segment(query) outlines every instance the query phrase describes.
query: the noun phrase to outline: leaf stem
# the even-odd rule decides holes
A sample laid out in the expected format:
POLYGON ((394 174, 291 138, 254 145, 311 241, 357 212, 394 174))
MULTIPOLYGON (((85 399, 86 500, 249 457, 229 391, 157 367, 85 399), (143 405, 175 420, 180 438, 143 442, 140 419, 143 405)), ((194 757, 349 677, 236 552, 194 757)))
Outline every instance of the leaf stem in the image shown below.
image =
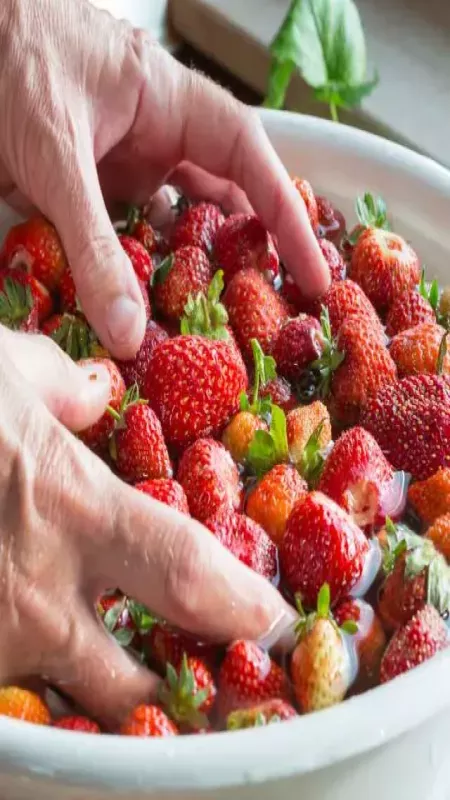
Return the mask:
POLYGON ((334 102, 330 102, 329 105, 330 114, 332 121, 336 122, 337 123, 339 122, 339 118, 336 104, 334 102))

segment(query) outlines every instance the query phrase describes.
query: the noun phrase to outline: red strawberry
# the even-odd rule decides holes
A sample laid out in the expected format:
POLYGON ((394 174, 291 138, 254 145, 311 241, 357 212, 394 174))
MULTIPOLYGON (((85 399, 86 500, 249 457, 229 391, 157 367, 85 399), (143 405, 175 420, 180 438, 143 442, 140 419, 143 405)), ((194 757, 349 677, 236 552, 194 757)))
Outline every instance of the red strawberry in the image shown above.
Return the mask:
POLYGON ((284 700, 278 699, 271 699, 247 709, 240 709, 232 712, 226 717, 226 730, 237 730, 263 726, 273 723, 285 721, 298 716, 296 710, 289 703, 284 700))
POLYGON ((226 283, 230 282, 234 275, 242 270, 252 269, 271 281, 279 275, 279 257, 273 239, 256 216, 241 214, 234 214, 227 218, 217 233, 214 250, 214 259, 218 266, 223 270, 226 283))
POLYGON ((106 629, 123 648, 131 648, 136 652, 141 652, 143 644, 143 638, 156 622, 146 607, 119 592, 119 591, 103 595, 97 602, 97 612, 106 629))
POLYGON ((139 281, 148 284, 152 277, 154 272, 154 265, 151 257, 144 245, 132 236, 121 234, 118 238, 124 250, 131 262, 134 271, 139 281))
POLYGON ((380 621, 372 606, 362 599, 349 597, 343 600, 334 610, 333 615, 337 624, 341 627, 348 623, 356 623, 357 629, 352 635, 350 642, 355 649, 358 662, 358 672, 356 689, 360 690, 369 688, 379 683, 379 672, 381 660, 386 646, 386 636, 380 621))
POLYGON ((156 347, 162 342, 166 341, 169 337, 167 333, 159 324, 152 320, 147 323, 147 326, 142 343, 136 355, 132 360, 116 362, 122 374, 127 388, 137 384, 141 393, 143 392, 145 378, 152 355, 156 347))
POLYGON ((160 311, 169 319, 178 320, 183 316, 189 297, 195 298, 199 292, 207 292, 212 276, 212 269, 208 258, 199 247, 185 246, 166 258, 156 272, 154 283, 154 293, 155 301, 160 311))
MULTIPOLYGON (((324 301, 324 296, 314 300, 305 296, 300 288, 295 282, 291 275, 286 274, 283 284, 282 290, 282 294, 286 301, 300 312, 307 313, 319 319, 321 310, 321 306, 324 301)), ((332 284, 344 280, 346 276, 346 266, 342 257, 334 244, 326 239, 319 239, 319 246, 327 262, 330 272, 331 280, 332 284)))
POLYGON ((59 287, 59 291, 61 303, 61 307, 64 312, 68 312, 73 314, 79 311, 76 288, 71 269, 67 267, 62 275, 59 287))
POLYGON ((98 724, 89 718, 82 716, 65 716, 53 724, 55 728, 84 733, 95 734, 100 734, 101 730, 98 724))
POLYGON ((272 660, 267 652, 263 650, 255 643, 243 640, 238 640, 229 647, 221 666, 218 679, 218 706, 220 717, 225 718, 234 710, 251 708, 257 704, 276 699, 289 701, 290 697, 289 683, 286 673, 272 660))
POLYGON ((242 501, 242 487, 238 470, 229 453, 222 444, 212 439, 199 439, 186 450, 180 460, 177 477, 186 494, 191 515, 202 522, 222 510, 230 511, 240 508, 242 501))
POLYGON ((161 424, 153 410, 147 405, 147 401, 140 399, 137 387, 131 387, 124 396, 119 411, 114 411, 115 429, 110 442, 110 455, 120 476, 126 481, 134 482, 157 478, 172 478, 172 468, 170 459, 164 439, 161 424))
POLYGON ((409 329, 426 322, 432 323, 436 321, 436 315, 429 301, 414 287, 406 290, 397 296, 390 308, 386 320, 386 333, 392 337, 401 332, 409 329))
POLYGON ((42 333, 52 338, 55 343, 75 361, 105 354, 106 352, 99 343, 93 331, 88 324, 86 319, 80 314, 73 315, 68 313, 62 314, 55 314, 46 320, 42 325, 41 329, 42 333))
POLYGON ((316 199, 319 218, 319 229, 318 234, 333 242, 338 248, 345 233, 346 227, 346 223, 344 217, 340 211, 334 207, 330 201, 325 197, 316 195, 316 199))
POLYGON ((227 313, 218 301, 223 286, 220 271, 215 277, 208 291, 208 298, 200 295, 189 309, 189 314, 182 319, 182 335, 162 343, 156 348, 150 361, 144 385, 144 393, 160 419, 167 444, 179 448, 184 448, 200 437, 219 434, 234 413, 238 410, 241 393, 247 389, 248 379, 244 364, 236 346, 226 327, 227 313), (203 313, 208 307, 208 314, 203 313))
POLYGON ((144 493, 184 514, 189 515, 189 508, 185 492, 181 485, 177 481, 170 479, 157 478, 144 481, 136 484, 135 488, 144 493))
POLYGON ((440 466, 450 466, 450 380, 449 376, 424 375, 405 377, 396 383, 383 386, 367 405, 362 414, 361 423, 375 438, 391 464, 397 469, 410 473, 415 480, 423 480, 431 476, 440 466))
POLYGON ((307 179, 295 177, 293 179, 293 183, 296 189, 304 201, 310 222, 314 232, 317 232, 319 225, 319 215, 317 201, 312 187, 307 179))
MULTIPOLYGON (((80 439, 90 448, 96 451, 106 449, 110 437, 113 433, 115 422, 108 410, 105 411, 101 418, 91 426, 78 434, 80 439)), ((117 366, 109 358, 91 358, 89 359, 82 359, 81 363, 93 366, 100 364, 108 370, 110 376, 111 386, 109 405, 114 411, 119 411, 126 389, 122 376, 117 366)))
POLYGON ((229 319, 244 357, 250 359, 252 354, 251 340, 256 339, 265 353, 269 354, 283 324, 288 318, 287 310, 282 300, 273 289, 255 269, 245 269, 238 272, 230 282, 225 292, 223 301, 229 315, 229 319))
POLYGON ((36 215, 10 229, 3 244, 2 255, 7 266, 23 267, 48 289, 52 291, 58 288, 62 276, 67 266, 67 261, 60 238, 54 226, 44 217, 40 215, 36 215))
POLYGON ((154 737, 164 737, 177 735, 178 731, 177 727, 159 707, 154 705, 140 705, 135 708, 120 728, 120 734, 125 736, 154 737))
POLYGON ((443 336, 447 338, 448 333, 445 329, 435 322, 426 322, 399 333, 392 340, 390 346, 390 354, 397 366, 399 376, 403 377, 407 375, 424 374, 450 373, 450 355, 442 351, 443 336))
POLYGON ((35 286, 33 285, 31 276, 19 270, 8 269, 0 272, 0 323, 8 328, 32 333, 38 331, 38 305, 35 286))
POLYGON ((374 308, 360 287, 354 281, 346 279, 332 284, 323 299, 323 304, 327 308, 329 315, 332 334, 336 336, 342 324, 347 317, 354 314, 364 315, 371 324, 374 333, 381 342, 385 342, 385 337, 384 330, 374 308))
POLYGON ((386 650, 381 663, 380 678, 382 684, 413 668, 431 658, 438 652, 447 648, 449 643, 447 626, 433 606, 427 605, 415 614, 411 620, 393 636, 386 650))
POLYGON ((300 592, 305 604, 311 608, 316 605, 318 594, 322 585, 327 582, 330 586, 333 606, 349 593, 361 578, 369 552, 369 545, 366 537, 345 511, 322 493, 315 491, 297 503, 290 515, 280 549, 281 564, 289 589, 294 593, 300 592))
POLYGON ((375 307, 380 312, 387 311, 396 298, 406 290, 411 289, 420 281, 420 265, 418 256, 410 246, 401 236, 379 228, 368 228, 359 238, 352 254, 350 269, 350 277, 359 284, 375 307))
POLYGON ((224 216, 219 206, 208 202, 201 202, 186 207, 181 213, 175 224, 170 241, 171 250, 176 250, 188 246, 193 246, 202 249, 206 255, 210 255, 214 247, 217 235, 225 220, 224 216))
POLYGON ((356 524, 363 528, 383 524, 386 517, 399 518, 405 509, 407 484, 403 474, 396 474, 373 437, 362 427, 353 427, 345 432, 339 437, 325 463, 317 488, 341 506, 352 518, 356 524))
POLYGON ((146 250, 151 256, 161 252, 162 242, 159 235, 155 231, 150 223, 145 217, 145 212, 138 208, 132 206, 129 210, 126 229, 126 233, 131 236, 143 245, 146 250))
POLYGON ((302 314, 284 323, 274 344, 272 352, 276 363, 278 372, 284 377, 294 382, 299 379, 306 367, 322 355, 324 343, 320 323, 313 317, 302 314))
POLYGON ((184 654, 181 665, 177 670, 170 662, 167 666, 166 680, 161 685, 159 699, 171 718, 180 726, 193 730, 205 729, 208 725, 207 715, 211 712, 216 698, 217 692, 213 677, 209 669, 199 657, 195 656, 188 657, 184 654))
POLYGON ((145 640, 147 654, 151 661, 155 663, 158 668, 165 671, 168 663, 178 670, 181 666, 184 653, 189 657, 198 656, 204 663, 213 664, 216 654, 215 647, 197 640, 194 636, 183 631, 176 629, 164 622, 154 622, 145 640))
POLYGON ((54 309, 54 301, 52 296, 48 289, 34 277, 30 275, 29 277, 32 293, 34 298, 34 302, 37 308, 38 318, 39 324, 43 323, 52 313, 54 309))
POLYGON ((269 397, 273 403, 281 408, 286 414, 293 409, 299 404, 291 386, 288 381, 281 377, 276 377, 268 382, 260 388, 260 397, 263 398, 269 397))
POLYGON ((237 513, 226 508, 222 509, 204 522, 205 526, 211 531, 224 547, 249 568, 270 580, 274 580, 278 574, 277 548, 263 528, 258 524, 245 515, 237 513))

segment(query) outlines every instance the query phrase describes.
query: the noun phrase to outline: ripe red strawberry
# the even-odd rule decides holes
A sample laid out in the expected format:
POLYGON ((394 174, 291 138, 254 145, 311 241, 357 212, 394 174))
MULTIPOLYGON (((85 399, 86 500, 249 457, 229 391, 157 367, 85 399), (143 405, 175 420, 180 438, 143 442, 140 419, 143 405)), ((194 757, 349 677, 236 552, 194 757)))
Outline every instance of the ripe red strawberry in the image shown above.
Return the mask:
POLYGON ((0 717, 5 716, 38 725, 47 725, 51 724, 51 717, 50 710, 38 694, 32 691, 15 686, 4 686, 0 688, 0 717))
POLYGON ((313 317, 301 313, 299 316, 284 323, 274 343, 272 352, 280 375, 293 382, 298 380, 307 366, 320 357, 324 348, 324 341, 320 323, 313 317))
POLYGON ((213 676, 206 664, 197 656, 188 657, 184 654, 179 669, 168 663, 165 681, 161 684, 159 696, 159 700, 170 716, 179 726, 193 730, 205 729, 208 725, 207 715, 211 712, 216 698, 217 692, 213 676))
POLYGON ((7 266, 23 267, 48 289, 52 291, 58 288, 62 276, 67 266, 67 261, 60 238, 54 226, 44 217, 40 215, 36 215, 10 229, 3 243, 2 254, 7 266))
POLYGON ((450 373, 450 355, 441 351, 443 337, 448 335, 445 329, 434 321, 420 324, 411 329, 400 332, 392 339, 390 347, 390 354, 397 366, 399 376, 403 377, 407 375, 426 374, 450 373))
POLYGON ((229 315, 230 323, 236 336, 236 340, 244 356, 250 360, 252 354, 251 340, 256 339, 265 353, 270 353, 274 343, 284 322, 288 320, 288 313, 283 301, 275 291, 255 269, 245 269, 238 272, 230 282, 224 294, 223 301, 229 315))
POLYGON ((147 326, 142 343, 136 355, 133 359, 126 361, 116 361, 124 379, 127 389, 136 383, 141 394, 143 393, 144 384, 150 361, 155 348, 162 342, 166 341, 169 337, 166 331, 159 324, 152 320, 147 323, 147 326))
POLYGON ((378 311, 383 312, 389 309, 396 298, 406 290, 413 288, 420 280, 420 265, 418 256, 408 243, 401 236, 379 228, 368 228, 359 238, 352 254, 350 269, 350 277, 359 284, 378 311))
POLYGON ((426 322, 432 323, 436 321, 436 315, 429 301, 418 291, 416 287, 412 287, 399 294, 393 302, 386 317, 386 332, 391 338, 402 331, 404 331, 426 322))
POLYGON ((323 299, 323 304, 327 309, 329 314, 331 329, 333 336, 337 335, 342 324, 347 317, 354 314, 364 315, 371 324, 374 333, 381 342, 385 342, 385 337, 384 330, 374 308, 360 287, 352 280, 347 279, 332 284, 323 299))
POLYGON ((62 275, 59 287, 59 292, 62 311, 73 314, 79 311, 76 288, 71 269, 67 267, 62 275))
POLYGON ((135 385, 125 392, 119 411, 110 411, 115 420, 115 429, 110 440, 110 455, 120 476, 128 482, 134 482, 157 478, 171 478, 173 473, 170 459, 164 439, 161 424, 153 410, 147 405, 147 401, 140 399, 138 390, 135 385))
MULTIPOLYGON (((96 451, 103 450, 108 446, 108 441, 114 430, 115 421, 108 410, 105 411, 101 418, 95 423, 78 434, 79 437, 87 446, 96 451)), ((117 366, 109 358, 91 358, 89 359, 83 359, 78 363, 82 363, 93 366, 100 364, 108 370, 110 376, 111 386, 109 403, 109 407, 116 411, 119 411, 126 389, 122 376, 117 366)))
POLYGON ((379 618, 371 605, 362 599, 349 597, 343 600, 334 610, 333 615, 337 624, 342 628, 347 623, 356 623, 357 629, 352 634, 350 644, 356 652, 358 673, 355 688, 359 691, 367 689, 378 684, 381 659, 386 646, 386 635, 379 618))
POLYGON ((247 709, 240 709, 232 712, 226 717, 226 730, 237 730, 263 726, 270 724, 290 720, 298 715, 294 707, 284 700, 278 699, 271 699, 247 709))
POLYGON ((130 260, 134 271, 139 281, 147 284, 152 278, 154 271, 154 265, 151 257, 144 245, 132 236, 121 234, 118 238, 126 254, 130 260))
POLYGON ((360 238, 366 231, 370 230, 381 229, 385 231, 390 231, 391 229, 387 214, 387 208, 382 196, 374 196, 367 191, 364 195, 356 197, 355 208, 358 224, 351 230, 350 234, 345 236, 341 244, 341 248, 345 258, 350 262, 354 250, 360 238))
POLYGON ((402 474, 395 473, 374 438, 362 427, 353 427, 345 432, 339 437, 325 463, 317 488, 333 500, 345 510, 359 527, 364 528, 383 524, 386 516, 396 519, 402 515, 406 504, 406 481, 402 474))
POLYGON ((31 289, 37 311, 39 324, 42 324, 53 313, 54 307, 54 301, 52 296, 48 289, 34 277, 30 275, 29 277, 31 289))
POLYGON ((38 331, 38 305, 35 287, 30 276, 20 270, 7 269, 0 272, 0 323, 11 329, 32 333, 38 331))
POLYGON ((306 482, 302 479, 294 466, 287 464, 278 464, 269 471, 255 486, 248 495, 246 503, 246 514, 266 531, 274 543, 279 546, 283 538, 288 518, 294 506, 299 499, 306 496, 308 489, 306 482))
POLYGON ((100 734, 101 732, 100 726, 92 720, 83 716, 67 716, 59 719, 54 725, 55 728, 76 732, 92 734, 100 734))
POLYGON ((164 737, 178 735, 178 730, 176 726, 162 710, 162 709, 154 705, 140 705, 135 708, 120 728, 120 734, 125 736, 154 737, 164 737))
POLYGON ((314 491, 295 505, 288 520, 284 537, 280 549, 281 566, 288 586, 292 593, 300 592, 303 600, 307 607, 312 608, 316 605, 318 594, 322 585, 327 582, 330 586, 333 606, 349 593, 362 576, 369 550, 369 544, 363 533, 344 510, 320 492, 314 491))
POLYGON ((224 547, 249 568, 270 580, 274 580, 278 572, 277 549, 265 530, 259 525, 248 517, 223 507, 213 516, 206 520, 204 524, 211 531, 224 547))
MULTIPOLYGON (((286 274, 284 280, 281 292, 286 301, 294 307, 300 313, 306 313, 318 318, 320 317, 321 307, 325 296, 312 300, 304 295, 301 289, 295 282, 291 275, 286 274)), ((346 265, 341 255, 333 243, 325 239, 319 239, 319 246, 328 264, 332 284, 344 280, 346 276, 346 265)))
POLYGON ((187 246, 181 248, 166 258, 156 272, 153 289, 155 301, 161 313, 169 319, 178 320, 183 316, 189 297, 195 298, 199 292, 207 292, 212 276, 212 269, 208 258, 199 247, 187 246))
POLYGON ((140 209, 133 206, 129 209, 126 229, 126 233, 131 236, 143 245, 146 250, 151 256, 157 253, 161 253, 163 243, 159 234, 155 231, 150 223, 145 217, 145 209, 140 209))
POLYGON ((138 633, 132 616, 130 610, 128 599, 126 596, 117 591, 111 594, 106 594, 100 597, 97 603, 97 612, 101 620, 108 631, 118 642, 124 646, 130 646, 138 633))
POLYGON ((216 235, 214 251, 214 259, 218 266, 223 270, 226 284, 230 282, 234 275, 242 270, 252 269, 271 281, 279 275, 279 257, 273 239, 256 216, 241 214, 234 214, 227 218, 216 235))
POLYGON ((293 184, 304 201, 310 222, 314 232, 317 232, 319 225, 319 214, 316 197, 310 182, 303 178, 295 177, 293 179, 293 184))
POLYGON ((438 652, 447 648, 449 644, 447 626, 433 606, 428 605, 423 608, 402 628, 392 638, 386 650, 381 663, 380 678, 382 684, 413 668, 431 658, 438 652))
POLYGON ((135 488, 144 493, 184 514, 189 515, 189 508, 187 498, 183 488, 177 481, 170 479, 157 478, 144 481, 136 484, 135 488))
POLYGON ((214 247, 218 232, 226 220, 219 206, 208 202, 200 202, 186 207, 181 213, 174 226, 170 241, 170 247, 174 251, 187 246, 193 246, 202 249, 206 255, 210 255, 214 247))
POLYGON ((202 522, 223 509, 230 511, 241 508, 242 499, 242 486, 238 470, 229 453, 222 444, 212 439, 200 438, 184 452, 179 464, 177 479, 185 491, 191 515, 202 522))
POLYGON ((88 358, 102 355, 106 355, 106 351, 101 346, 92 330, 84 317, 80 314, 73 315, 68 313, 62 314, 54 314, 43 323, 41 327, 41 332, 53 339, 55 343, 75 361, 88 358))
POLYGON ((316 195, 316 199, 319 218, 319 226, 318 235, 331 241, 336 247, 340 246, 341 242, 346 230, 346 224, 345 219, 341 212, 333 206, 331 202, 325 197, 316 195))
POLYGON ((415 480, 423 480, 429 477, 441 466, 450 466, 450 380, 448 376, 418 375, 408 377, 392 384, 383 386, 367 405, 362 414, 361 423, 375 438, 391 464, 397 469, 410 473, 415 480))
POLYGON ((178 670, 181 666, 184 653, 189 657, 197 657, 210 666, 215 662, 216 648, 212 645, 200 641, 190 634, 175 628, 164 622, 156 621, 145 638, 146 652, 151 661, 159 669, 165 671, 168 663, 178 670))
POLYGON ((296 699, 303 713, 308 713, 326 708, 342 701, 352 681, 352 667, 349 652, 342 634, 330 613, 330 587, 326 584, 321 587, 317 601, 317 611, 306 616, 303 612, 297 625, 298 642, 291 658, 291 675, 296 699))
POLYGON ((263 386, 260 387, 260 398, 270 398, 273 404, 277 405, 286 413, 292 410, 298 405, 298 401, 290 384, 290 383, 280 376, 277 377, 269 381, 263 386))
POLYGON ((235 710, 251 708, 256 705, 271 700, 283 700, 289 702, 290 698, 290 690, 287 676, 283 669, 272 660, 267 652, 263 650, 255 643, 243 640, 238 640, 229 647, 221 666, 218 679, 218 697, 217 704, 220 716, 224 719, 235 710))

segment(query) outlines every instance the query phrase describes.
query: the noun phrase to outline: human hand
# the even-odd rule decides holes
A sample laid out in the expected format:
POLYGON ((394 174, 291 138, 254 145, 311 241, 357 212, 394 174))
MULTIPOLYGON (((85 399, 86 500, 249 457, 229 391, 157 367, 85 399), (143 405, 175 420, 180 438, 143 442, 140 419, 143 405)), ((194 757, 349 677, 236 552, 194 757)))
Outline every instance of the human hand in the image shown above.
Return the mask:
POLYGON ((53 221, 61 236, 73 272, 83 310, 106 348, 117 358, 132 358, 141 343, 145 327, 145 314, 137 280, 113 230, 104 201, 120 200, 144 203, 169 178, 193 194, 240 208, 251 206, 278 241, 283 260, 306 294, 321 294, 327 287, 330 275, 311 228, 303 202, 274 151, 256 114, 199 74, 184 68, 145 34, 95 8, 85 0, 61 4, 60 0, 4 0, 0 12, 0 96, 3 110, 0 120, 0 193, 17 206, 19 193, 53 221))
POLYGON ((103 412, 109 396, 109 379, 100 366, 88 373, 69 359, 48 337, 14 333, 0 326, 0 521, 0 685, 29 676, 43 676, 77 700, 87 712, 111 725, 116 724, 132 706, 149 698, 156 691, 157 677, 133 661, 97 621, 94 605, 104 590, 118 586, 162 617, 186 629, 223 642, 238 637, 257 639, 271 631, 275 636, 292 623, 295 614, 272 585, 239 562, 202 525, 161 504, 116 478, 107 466, 66 429, 80 430, 93 423, 103 412))

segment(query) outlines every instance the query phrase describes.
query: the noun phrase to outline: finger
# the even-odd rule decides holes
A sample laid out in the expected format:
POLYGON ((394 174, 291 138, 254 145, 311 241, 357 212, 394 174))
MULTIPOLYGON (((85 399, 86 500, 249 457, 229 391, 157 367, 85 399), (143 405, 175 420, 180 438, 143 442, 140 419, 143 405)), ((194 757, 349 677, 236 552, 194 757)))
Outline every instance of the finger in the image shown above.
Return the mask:
POLYGON ((92 153, 81 150, 60 168, 61 184, 60 194, 50 210, 52 218, 61 236, 73 273, 78 295, 84 312, 104 345, 115 356, 122 359, 132 358, 138 350, 144 335, 146 319, 142 296, 134 271, 118 240, 106 210, 92 153))
POLYGON ((40 335, 16 333, 1 328, 1 340, 8 349, 14 353, 14 364, 21 374, 32 386, 34 390, 50 411, 64 426, 75 432, 82 430, 97 421, 104 412, 110 396, 110 377, 107 369, 101 364, 78 365, 69 358, 50 338, 40 335))
POLYGON ((228 641, 237 637, 260 639, 277 625, 290 625, 297 615, 269 582, 249 569, 231 555, 208 530, 195 521, 121 483, 111 475, 111 485, 106 491, 109 501, 109 519, 113 503, 114 525, 98 539, 88 541, 87 567, 94 579, 93 565, 101 563, 108 585, 115 585, 149 607, 155 613, 188 631, 222 641, 228 641))
POLYGON ((195 165, 186 162, 178 167, 172 174, 169 179, 172 184, 180 188, 183 193, 193 200, 208 200, 219 205, 228 213, 239 213, 252 214, 253 210, 244 192, 232 181, 211 175, 195 165))

